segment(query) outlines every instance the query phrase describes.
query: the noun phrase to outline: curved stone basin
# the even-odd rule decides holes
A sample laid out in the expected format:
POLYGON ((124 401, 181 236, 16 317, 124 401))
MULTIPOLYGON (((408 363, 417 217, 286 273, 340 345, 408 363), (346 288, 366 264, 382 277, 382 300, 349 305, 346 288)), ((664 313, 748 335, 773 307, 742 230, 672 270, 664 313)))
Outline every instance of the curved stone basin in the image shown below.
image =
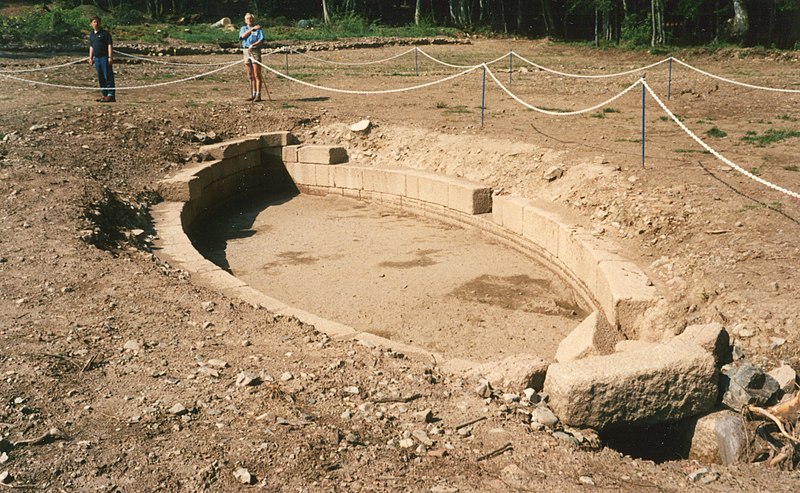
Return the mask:
MULTIPOLYGON (((627 349, 616 342, 639 339, 665 305, 645 273, 606 238, 596 236, 559 213, 520 197, 494 196, 487 186, 452 177, 400 168, 383 169, 347 163, 347 152, 340 147, 300 145, 289 132, 270 132, 200 149, 204 161, 158 183, 164 201, 151 210, 159 238, 155 245, 158 255, 189 272, 193 281, 283 316, 293 316, 336 338, 354 338, 367 345, 378 345, 434 361, 446 371, 482 376, 504 388, 544 388, 550 397, 550 406, 564 423, 574 427, 588 426, 602 429, 648 425, 693 416, 713 406, 717 392, 717 359, 708 351, 726 336, 723 328, 699 326, 671 342, 627 349), (397 236, 412 242, 450 230, 478 232, 522 255, 529 269, 535 257, 575 291, 552 299, 552 306, 565 308, 576 299, 576 324, 584 307, 592 311, 558 345, 554 363, 529 354, 486 353, 481 346, 497 337, 472 330, 484 339, 448 355, 435 351, 445 338, 465 337, 455 331, 455 317, 436 329, 408 337, 408 329, 430 326, 424 316, 389 331, 375 322, 373 310, 363 310, 364 325, 354 327, 311 311, 331 310, 333 317, 353 310, 351 299, 332 299, 333 292, 372 296, 380 286, 403 290, 403 266, 436 265, 442 248, 420 244, 399 249, 377 246, 378 253, 395 252, 396 258, 371 257, 363 250, 346 272, 361 272, 355 276, 340 272, 323 281, 322 275, 285 276, 275 298, 255 289, 244 278, 273 287, 271 275, 289 263, 313 266, 320 259, 331 260, 347 256, 355 237, 347 232, 325 233, 320 225, 337 222, 329 215, 339 207, 338 213, 356 219, 385 221, 377 226, 366 226, 362 241, 408 214, 429 220, 430 232, 418 236, 397 231, 397 236), (219 266, 198 252, 188 235, 209 223, 214 212, 231 206, 233 200, 262 198, 288 192, 331 197, 334 206, 317 208, 322 215, 302 225, 308 212, 289 217, 280 241, 270 242, 273 257, 264 257, 265 247, 246 247, 235 242, 208 246, 210 258, 217 251, 219 266), (267 269, 255 274, 231 265, 240 278, 229 272, 226 262, 237 259, 240 245, 246 258, 256 256, 267 269), (287 298, 312 285, 323 289, 302 299, 319 304, 306 310, 289 304, 287 298), (297 248, 291 243, 301 241, 312 232, 325 240, 297 248), (344 277, 355 281, 350 288, 329 288, 344 277), (347 243, 324 253, 320 246, 347 239, 347 243), (375 271, 358 271, 366 265, 377 267, 375 271)), ((545 285, 552 288, 557 281, 538 272, 494 270, 487 272, 469 271, 443 288, 418 290, 415 311, 433 311, 420 304, 426 294, 437 293, 437 304, 450 297, 480 303, 492 291, 501 310, 514 304, 514 288, 526 292, 545 285)), ((291 200, 271 209, 266 202, 238 216, 235 229, 227 232, 229 238, 257 237, 258 211, 283 210, 291 200)), ((512 334, 504 350, 516 349, 530 329, 512 334)), ((493 320, 494 327, 528 327, 528 321, 493 320)), ((545 332, 560 337, 567 329, 551 329, 545 332)), ((492 252, 478 254, 483 260, 497 255, 492 244, 492 252)), ((518 297, 516 308, 526 306, 527 298, 518 297)), ((393 315, 396 321, 409 310, 399 309, 393 315)), ((386 301, 380 303, 384 311, 396 310, 386 301)), ((274 230, 279 221, 272 221, 264 231, 274 230)), ((460 261, 473 267, 481 261, 460 261)), ((460 274, 464 268, 445 269, 460 274)), ((542 288, 535 295, 551 292, 542 288)))
POLYGON ((454 226, 374 203, 367 203, 338 195, 317 196, 302 194, 290 196, 276 196, 238 202, 207 218, 193 236, 199 251, 253 288, 290 305, 354 328, 443 355, 475 361, 489 361, 523 353, 553 361, 559 343, 592 311, 572 288, 544 265, 492 239, 474 227, 454 226))

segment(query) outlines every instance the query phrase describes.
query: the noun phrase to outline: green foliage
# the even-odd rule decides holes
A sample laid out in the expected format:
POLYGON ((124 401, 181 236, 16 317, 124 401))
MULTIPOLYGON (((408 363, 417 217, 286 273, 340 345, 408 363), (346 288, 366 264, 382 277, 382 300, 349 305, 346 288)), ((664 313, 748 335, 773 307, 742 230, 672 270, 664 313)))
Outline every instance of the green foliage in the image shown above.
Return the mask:
POLYGON ((727 136, 727 133, 724 131, 715 126, 710 129, 706 131, 706 135, 710 137, 718 138, 722 138, 727 136))
POLYGON ((777 119, 786 121, 795 122, 797 121, 797 118, 791 116, 787 114, 781 114, 776 117, 777 119))
POLYGON ((31 9, 17 16, 0 16, 0 27, 1 39, 3 43, 48 43, 82 38, 89 27, 89 19, 83 15, 84 9, 64 9, 56 7, 47 10, 39 9, 31 9))
POLYGON ((623 44, 631 47, 644 46, 649 46, 651 42, 652 34, 651 22, 649 14, 643 15, 635 13, 630 13, 625 18, 622 24, 620 37, 623 44))
POLYGON ((674 149, 673 153, 674 152, 679 153, 694 153, 707 154, 711 154, 710 152, 706 150, 692 149, 682 149, 678 148, 680 149, 674 149))
POLYGON ((770 128, 760 135, 753 131, 748 131, 742 139, 742 141, 756 145, 760 147, 764 147, 770 144, 778 142, 789 138, 800 137, 800 131, 782 129, 778 130, 770 128))

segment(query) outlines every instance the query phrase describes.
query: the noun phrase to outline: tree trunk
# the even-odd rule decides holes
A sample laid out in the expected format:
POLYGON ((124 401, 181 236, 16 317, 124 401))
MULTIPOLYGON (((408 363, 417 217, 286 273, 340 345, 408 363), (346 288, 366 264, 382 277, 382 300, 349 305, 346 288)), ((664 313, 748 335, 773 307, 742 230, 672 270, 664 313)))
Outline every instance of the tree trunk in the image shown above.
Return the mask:
POLYGON ((599 45, 599 12, 597 8, 595 8, 594 25, 594 42, 596 47, 600 46, 599 45))
POLYGON ((662 0, 651 0, 651 23, 652 27, 651 46, 656 46, 663 45, 665 41, 664 29, 663 10, 662 0))
POLYGON ((416 4, 414 17, 414 21, 415 25, 419 25, 420 24, 421 16, 421 8, 422 0, 416 0, 416 4))
POLYGON ((326 0, 322 0, 323 20, 325 24, 329 24, 330 20, 329 14, 327 9, 326 0))
POLYGON ((551 0, 541 0, 541 5, 544 23, 546 36, 552 36, 555 25, 553 20, 552 13, 549 2, 551 0))

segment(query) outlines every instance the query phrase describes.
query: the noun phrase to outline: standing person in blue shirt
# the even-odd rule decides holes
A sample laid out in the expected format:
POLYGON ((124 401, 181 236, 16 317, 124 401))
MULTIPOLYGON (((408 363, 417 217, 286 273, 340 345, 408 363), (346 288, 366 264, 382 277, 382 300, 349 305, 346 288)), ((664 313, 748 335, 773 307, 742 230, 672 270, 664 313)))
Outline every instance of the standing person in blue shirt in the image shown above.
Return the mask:
POLYGON ((262 77, 261 66, 253 61, 262 62, 261 51, 264 41, 264 35, 260 25, 254 25, 254 15, 251 13, 247 13, 244 18, 246 26, 242 26, 239 33, 239 37, 242 42, 245 66, 249 81, 251 94, 247 101, 261 101, 260 89, 262 84, 262 77))
POLYGON ((101 20, 98 16, 91 19, 92 31, 89 36, 90 45, 89 48, 89 63, 94 65, 98 75, 99 86, 101 87, 102 98, 97 101, 104 102, 115 102, 115 86, 112 59, 113 43, 111 34, 101 26, 101 20))

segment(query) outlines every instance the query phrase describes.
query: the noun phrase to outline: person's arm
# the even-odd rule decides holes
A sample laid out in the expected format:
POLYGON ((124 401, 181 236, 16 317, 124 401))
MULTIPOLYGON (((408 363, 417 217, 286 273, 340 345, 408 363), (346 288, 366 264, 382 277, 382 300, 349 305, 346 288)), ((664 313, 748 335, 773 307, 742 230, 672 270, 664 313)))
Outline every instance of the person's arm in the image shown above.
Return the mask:
POLYGON ((264 39, 263 33, 260 29, 260 25, 257 25, 253 27, 253 29, 258 31, 257 36, 257 40, 252 44, 251 44, 250 48, 260 48, 263 43, 264 39))
POLYGON ((91 65, 93 62, 93 47, 90 43, 89 49, 89 53, 88 60, 91 65))
POLYGON ((112 47, 113 41, 112 37, 109 32, 108 35, 108 62, 112 64, 112 59, 113 45, 112 47))

